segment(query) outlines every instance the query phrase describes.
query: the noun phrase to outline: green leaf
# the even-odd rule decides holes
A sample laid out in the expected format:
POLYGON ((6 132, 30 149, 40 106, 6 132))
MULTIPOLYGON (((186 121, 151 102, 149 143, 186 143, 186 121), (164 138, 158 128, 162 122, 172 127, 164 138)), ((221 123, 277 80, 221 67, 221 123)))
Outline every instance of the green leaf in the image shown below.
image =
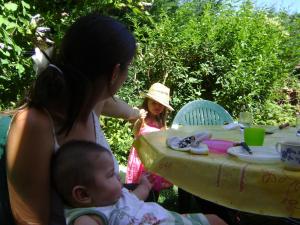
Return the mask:
POLYGON ((1 59, 1 64, 4 65, 5 64, 9 64, 9 60, 5 59, 1 59))
POLYGON ((21 75, 25 70, 24 66, 20 64, 16 64, 15 66, 18 71, 19 75, 20 77, 21 75))
POLYGON ((0 75, 0 79, 2 79, 8 81, 10 80, 9 77, 3 76, 5 75, 0 75))
POLYGON ((9 3, 5 3, 4 6, 7 10, 12 11, 16 11, 18 7, 18 5, 14 3, 10 2, 9 3))
POLYGON ((10 55, 9 51, 4 50, 0 49, 0 52, 6 56, 9 57, 10 55))
POLYGON ((25 8, 30 9, 30 5, 27 3, 23 1, 21 1, 22 6, 25 8))
POLYGON ((0 16, 0 26, 6 22, 6 19, 2 16, 0 16))
POLYGON ((16 28, 18 28, 18 25, 15 23, 11 22, 7 22, 6 25, 6 29, 8 30, 16 28))
POLYGON ((20 54, 22 50, 21 47, 20 47, 16 45, 14 46, 16 53, 17 51, 18 55, 20 54))
POLYGON ((198 79, 191 77, 188 79, 190 83, 197 83, 198 81, 198 79))

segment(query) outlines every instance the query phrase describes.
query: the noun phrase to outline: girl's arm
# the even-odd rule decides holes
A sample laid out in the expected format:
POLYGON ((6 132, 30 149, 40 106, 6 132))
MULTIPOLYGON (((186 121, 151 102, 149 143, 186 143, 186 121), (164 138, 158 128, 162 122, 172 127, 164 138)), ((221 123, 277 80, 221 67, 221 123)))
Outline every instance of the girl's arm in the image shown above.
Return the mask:
POLYGON ((42 225, 49 224, 50 206, 50 162, 54 149, 54 143, 53 139, 52 126, 47 115, 43 112, 33 109, 26 109, 17 113, 12 122, 7 141, 7 172, 8 186, 10 197, 11 208, 17 224, 21 225, 42 225))
POLYGON ((140 131, 140 130, 144 125, 145 127, 145 120, 147 116, 147 113, 149 113, 145 110, 144 109, 140 109, 140 118, 134 123, 133 130, 134 137, 137 137, 139 135, 140 131))
POLYGON ((137 137, 141 128, 143 124, 143 119, 139 119, 134 123, 133 130, 134 137, 137 137))
POLYGON ((122 100, 119 99, 115 97, 114 98, 110 98, 104 101, 99 102, 96 106, 95 110, 98 116, 102 115, 111 117, 120 118, 133 122, 137 120, 140 116, 140 114, 139 109, 135 108, 132 107, 122 100))

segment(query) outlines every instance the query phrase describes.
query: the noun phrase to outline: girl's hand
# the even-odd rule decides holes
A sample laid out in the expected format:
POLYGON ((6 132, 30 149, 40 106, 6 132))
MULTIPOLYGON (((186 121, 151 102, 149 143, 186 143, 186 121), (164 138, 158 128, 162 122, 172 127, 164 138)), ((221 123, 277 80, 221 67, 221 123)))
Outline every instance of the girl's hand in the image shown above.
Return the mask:
POLYGON ((133 123, 135 123, 139 121, 142 121, 143 122, 146 117, 148 112, 146 110, 137 108, 138 107, 133 107, 131 110, 130 116, 126 119, 129 121, 133 123))
POLYGON ((144 127, 145 123, 145 119, 147 115, 148 112, 146 110, 142 109, 140 109, 139 114, 141 123, 141 127, 144 127))
POLYGON ((139 118, 143 120, 146 118, 148 112, 146 110, 142 109, 140 109, 139 112, 139 118))
POLYGON ((163 131, 167 130, 167 127, 163 127, 159 130, 163 131))
POLYGON ((133 129, 133 133, 136 138, 139 134, 141 128, 145 126, 145 119, 147 115, 148 112, 146 110, 142 109, 138 109, 139 115, 139 117, 134 124, 133 129))

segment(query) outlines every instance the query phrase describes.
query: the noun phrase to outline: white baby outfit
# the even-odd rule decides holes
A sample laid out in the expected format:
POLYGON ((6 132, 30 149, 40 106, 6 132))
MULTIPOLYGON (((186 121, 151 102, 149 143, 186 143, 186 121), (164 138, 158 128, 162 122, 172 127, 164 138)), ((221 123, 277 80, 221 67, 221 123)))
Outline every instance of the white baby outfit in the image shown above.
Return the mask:
POLYGON ((122 195, 118 202, 112 205, 108 206, 99 207, 81 208, 69 208, 65 209, 65 216, 67 220, 67 225, 72 225, 77 218, 83 215, 97 215, 102 220, 103 224, 108 225, 155 225, 159 224, 164 225, 209 225, 209 222, 203 214, 189 214, 183 215, 173 212, 167 210, 162 207, 158 204, 153 202, 145 202, 140 200, 133 194, 129 192, 126 188, 122 188, 122 195))

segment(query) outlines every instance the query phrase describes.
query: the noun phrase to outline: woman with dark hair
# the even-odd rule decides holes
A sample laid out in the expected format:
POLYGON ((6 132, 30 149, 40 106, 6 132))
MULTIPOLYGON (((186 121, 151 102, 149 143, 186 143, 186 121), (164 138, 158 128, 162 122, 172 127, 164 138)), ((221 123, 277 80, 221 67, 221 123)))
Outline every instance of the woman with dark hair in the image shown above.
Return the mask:
MULTIPOLYGON (((44 70, 40 72, 24 105, 17 110, 13 118, 8 135, 7 144, 7 176, 9 196, 12 210, 16 224, 65 224, 62 205, 55 192, 51 190, 50 177, 50 161, 53 154, 61 145, 71 140, 76 139, 94 142, 103 146, 111 151, 99 124, 99 115, 103 114, 130 119, 138 117, 138 111, 134 110, 125 103, 118 99, 114 100, 113 96, 127 78, 128 68, 134 56, 136 48, 136 43, 132 34, 127 30, 125 26, 112 18, 94 13, 80 18, 68 29, 56 54, 48 59, 49 63, 44 70)), ((150 191, 141 184, 134 190, 147 196, 150 191)), ((116 171, 118 171, 118 164, 113 156, 116 171)))

